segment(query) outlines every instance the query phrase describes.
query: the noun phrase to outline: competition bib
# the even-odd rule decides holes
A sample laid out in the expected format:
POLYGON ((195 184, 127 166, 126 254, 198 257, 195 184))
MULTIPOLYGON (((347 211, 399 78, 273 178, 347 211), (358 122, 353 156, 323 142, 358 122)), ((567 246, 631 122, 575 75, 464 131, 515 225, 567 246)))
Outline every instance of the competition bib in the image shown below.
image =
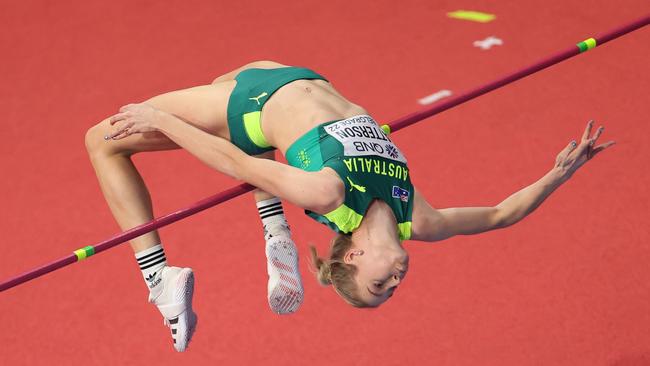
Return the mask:
POLYGON ((370 116, 364 115, 360 115, 336 122, 328 125, 324 127, 326 132, 340 142, 343 146, 345 156, 366 156, 373 155, 400 162, 406 164, 406 159, 402 153, 383 131, 380 127, 370 116))

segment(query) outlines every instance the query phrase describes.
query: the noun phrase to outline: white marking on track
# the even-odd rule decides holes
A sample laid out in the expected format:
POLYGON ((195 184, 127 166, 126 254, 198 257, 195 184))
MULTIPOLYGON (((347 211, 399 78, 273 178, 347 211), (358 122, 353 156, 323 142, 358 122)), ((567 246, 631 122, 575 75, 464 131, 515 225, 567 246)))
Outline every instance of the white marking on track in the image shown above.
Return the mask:
POLYGON ((448 97, 452 95, 452 92, 449 90, 441 90, 428 96, 422 98, 418 100, 418 103, 422 105, 426 105, 431 104, 440 100, 444 98, 448 97))
POLYGON ((473 42, 473 45, 482 49, 483 50, 488 50, 492 47, 498 45, 503 45, 503 40, 498 38, 494 36, 489 36, 491 37, 488 37, 483 40, 478 40, 473 42))

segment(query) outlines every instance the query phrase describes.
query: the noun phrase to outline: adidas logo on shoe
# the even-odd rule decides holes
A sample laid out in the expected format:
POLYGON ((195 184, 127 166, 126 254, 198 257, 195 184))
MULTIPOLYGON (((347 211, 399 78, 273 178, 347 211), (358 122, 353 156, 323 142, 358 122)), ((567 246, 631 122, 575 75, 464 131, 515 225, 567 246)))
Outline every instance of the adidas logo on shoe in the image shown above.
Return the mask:
POLYGON ((152 288, 159 284, 162 280, 162 278, 160 278, 156 279, 156 276, 157 272, 154 272, 145 277, 146 281, 149 282, 149 288, 152 288))

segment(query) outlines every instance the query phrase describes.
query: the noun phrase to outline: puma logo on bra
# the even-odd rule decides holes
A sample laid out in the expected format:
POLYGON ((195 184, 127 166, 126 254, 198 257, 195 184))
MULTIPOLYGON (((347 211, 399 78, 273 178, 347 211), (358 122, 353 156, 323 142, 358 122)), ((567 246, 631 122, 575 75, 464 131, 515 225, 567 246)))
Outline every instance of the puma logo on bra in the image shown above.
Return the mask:
POLYGON ((259 95, 259 96, 251 98, 247 98, 250 100, 255 100, 259 106, 261 104, 258 99, 268 96, 268 93, 266 92, 264 92, 259 95))

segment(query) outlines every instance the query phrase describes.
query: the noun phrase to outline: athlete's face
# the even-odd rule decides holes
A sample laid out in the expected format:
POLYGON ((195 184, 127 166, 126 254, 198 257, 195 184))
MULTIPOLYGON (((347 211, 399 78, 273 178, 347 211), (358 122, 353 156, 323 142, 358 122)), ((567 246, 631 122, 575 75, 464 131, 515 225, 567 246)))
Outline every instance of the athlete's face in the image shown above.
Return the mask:
POLYGON ((372 246, 362 249, 351 249, 350 263, 357 265, 356 281, 360 298, 370 306, 379 306, 391 297, 404 278, 408 270, 408 263, 409 259, 408 254, 401 246, 391 247, 377 247, 372 246))

